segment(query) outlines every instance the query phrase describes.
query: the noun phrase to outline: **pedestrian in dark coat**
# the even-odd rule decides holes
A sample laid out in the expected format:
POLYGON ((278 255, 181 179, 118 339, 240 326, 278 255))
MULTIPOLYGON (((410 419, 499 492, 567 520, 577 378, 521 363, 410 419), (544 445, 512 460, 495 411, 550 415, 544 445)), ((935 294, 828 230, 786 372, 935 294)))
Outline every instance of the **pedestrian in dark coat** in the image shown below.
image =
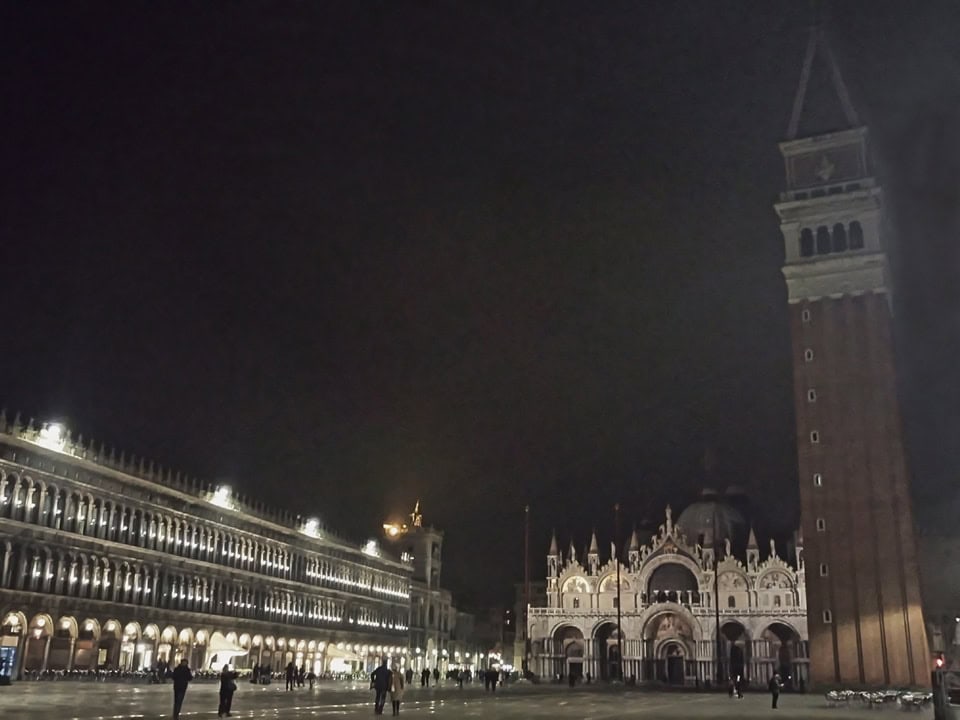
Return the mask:
POLYGON ((181 710, 188 684, 192 681, 193 676, 186 658, 183 658, 180 663, 169 675, 173 681, 174 700, 173 713, 174 720, 179 720, 181 710))
POLYGON ((232 697, 237 688, 236 680, 240 675, 236 672, 230 671, 229 665, 224 665, 220 677, 218 717, 231 716, 232 697))
POLYGON ((297 669, 293 662, 289 662, 285 671, 286 677, 286 691, 293 691, 295 687, 297 675, 297 669))
POLYGON ((375 690, 375 714, 382 715, 387 695, 391 688, 392 684, 392 672, 387 666, 387 662, 385 659, 381 666, 376 669, 371 675, 371 688, 375 690))
POLYGON ((779 696, 782 685, 779 673, 774 673, 769 682, 768 687, 771 693, 772 709, 777 709, 779 696))

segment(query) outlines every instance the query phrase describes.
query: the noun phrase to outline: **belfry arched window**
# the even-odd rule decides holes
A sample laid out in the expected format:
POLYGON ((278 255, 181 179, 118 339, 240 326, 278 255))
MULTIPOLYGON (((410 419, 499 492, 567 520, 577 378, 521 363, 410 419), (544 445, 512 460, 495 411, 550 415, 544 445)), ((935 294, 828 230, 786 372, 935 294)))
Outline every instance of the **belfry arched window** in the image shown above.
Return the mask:
POLYGON ((820 226, 817 228, 816 239, 816 252, 818 255, 829 254, 831 251, 831 239, 829 230, 827 226, 820 226))
POLYGON ((814 255, 814 239, 812 231, 808 228, 801 229, 800 238, 800 253, 801 257, 810 257, 814 255))
POLYGON ((852 221, 849 226, 849 245, 850 249, 855 250, 864 249, 864 238, 862 226, 858 221, 852 221))
POLYGON ((836 223, 833 228, 832 238, 833 244, 833 252, 845 252, 848 246, 847 239, 847 234, 845 226, 841 223, 836 223))

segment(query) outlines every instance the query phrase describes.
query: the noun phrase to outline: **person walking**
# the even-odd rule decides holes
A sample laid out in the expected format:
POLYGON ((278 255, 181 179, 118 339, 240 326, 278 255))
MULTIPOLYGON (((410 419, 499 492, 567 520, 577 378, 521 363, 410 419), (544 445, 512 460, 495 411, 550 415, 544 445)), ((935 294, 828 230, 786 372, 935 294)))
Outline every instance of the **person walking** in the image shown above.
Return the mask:
POLYGON ((771 678, 768 685, 771 695, 772 705, 772 709, 777 709, 779 696, 782 684, 779 673, 775 672, 771 678))
POLYGON ((237 672, 231 671, 228 664, 225 664, 220 675, 219 702, 218 713, 218 717, 231 717, 232 696, 237 689, 236 679, 240 676, 237 672))
POLYGON ((178 666, 169 674, 173 681, 174 700, 173 715, 173 720, 179 720, 182 706, 188 685, 192 681, 193 676, 186 658, 183 658, 178 666))
POLYGON ((371 688, 375 690, 375 714, 382 715, 388 691, 391 689, 393 674, 387 666, 387 661, 385 658, 382 663, 371 675, 371 688))
POLYGON ((390 696, 392 707, 392 715, 397 717, 400 713, 400 707, 405 687, 404 678, 398 667, 394 666, 391 676, 390 696))
POLYGON ((297 674, 296 666, 290 661, 286 667, 285 676, 286 674, 286 691, 293 691, 295 687, 297 674))

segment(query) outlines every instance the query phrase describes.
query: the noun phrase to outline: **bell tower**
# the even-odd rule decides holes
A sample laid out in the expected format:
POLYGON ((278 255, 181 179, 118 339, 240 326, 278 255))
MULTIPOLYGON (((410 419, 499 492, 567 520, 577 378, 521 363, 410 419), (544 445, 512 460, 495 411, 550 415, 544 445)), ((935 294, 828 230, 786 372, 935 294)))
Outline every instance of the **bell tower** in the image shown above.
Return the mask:
POLYGON ((904 449, 894 363, 890 292, 882 215, 882 192, 872 173, 867 128, 860 123, 822 30, 814 27, 810 34, 786 139, 780 146, 786 169, 786 189, 775 206, 785 244, 784 274, 788 290, 802 522, 812 683, 914 686, 928 683, 928 651, 922 614, 908 472, 904 449), (823 71, 837 115, 825 122, 819 97, 808 96, 812 77, 823 71))

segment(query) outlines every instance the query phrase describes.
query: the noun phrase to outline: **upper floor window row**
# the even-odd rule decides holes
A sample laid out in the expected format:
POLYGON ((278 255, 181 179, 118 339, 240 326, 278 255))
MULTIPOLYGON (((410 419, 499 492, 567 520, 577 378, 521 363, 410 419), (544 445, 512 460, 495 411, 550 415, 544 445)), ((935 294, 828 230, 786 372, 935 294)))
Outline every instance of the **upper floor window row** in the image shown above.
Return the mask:
POLYGON ((853 221, 847 226, 841 223, 834 224, 832 229, 825 225, 818 226, 815 232, 809 228, 802 228, 800 235, 800 257, 811 257, 815 255, 823 255, 845 252, 849 250, 860 250, 864 248, 864 236, 861 224, 857 221, 853 221))
POLYGON ((403 576, 378 572, 347 562, 293 552, 289 549, 216 528, 206 527, 203 522, 125 506, 117 502, 74 491, 67 491, 24 477, 9 474, 0 478, 0 517, 49 527, 53 529, 138 547, 303 583, 371 593, 376 596, 407 599, 409 595, 408 584, 403 576))

